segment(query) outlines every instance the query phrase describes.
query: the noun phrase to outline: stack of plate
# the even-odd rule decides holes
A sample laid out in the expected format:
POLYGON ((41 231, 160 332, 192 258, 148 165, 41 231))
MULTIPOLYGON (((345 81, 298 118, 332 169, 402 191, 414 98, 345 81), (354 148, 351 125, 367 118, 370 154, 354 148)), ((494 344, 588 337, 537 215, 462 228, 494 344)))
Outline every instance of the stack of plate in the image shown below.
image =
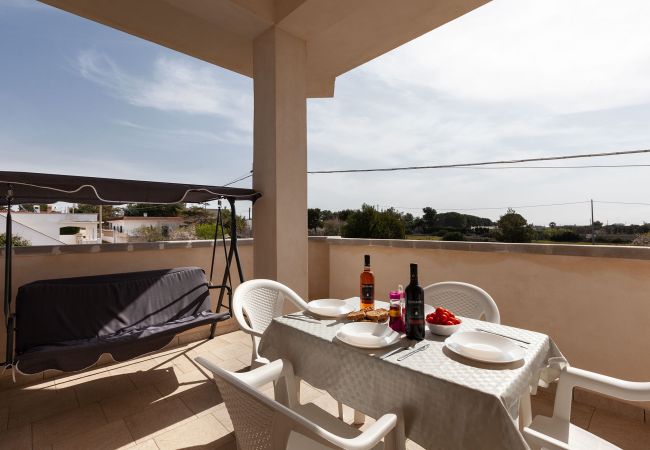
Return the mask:
POLYGON ((353 322, 345 325, 338 330, 336 336, 338 339, 350 345, 362 348, 382 348, 396 343, 402 336, 393 330, 385 323, 363 322, 353 322))

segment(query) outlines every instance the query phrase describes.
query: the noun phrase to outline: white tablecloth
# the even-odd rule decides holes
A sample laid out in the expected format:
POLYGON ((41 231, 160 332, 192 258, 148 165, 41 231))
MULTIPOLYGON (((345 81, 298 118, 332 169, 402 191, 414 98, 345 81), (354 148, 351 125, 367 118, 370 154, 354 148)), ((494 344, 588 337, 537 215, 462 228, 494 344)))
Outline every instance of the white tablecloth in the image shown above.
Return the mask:
POLYGON ((428 449, 509 449, 528 448, 516 424, 520 396, 537 383, 551 357, 561 357, 561 353, 547 335, 525 330, 464 318, 461 331, 480 327, 530 342, 523 361, 502 365, 474 362, 456 355, 443 346, 444 337, 433 335, 427 330, 425 341, 430 347, 402 361, 396 361, 407 350, 385 358, 380 358, 397 347, 411 344, 406 338, 393 346, 377 350, 365 350, 350 346, 335 338, 336 332, 347 321, 319 320, 301 312, 275 318, 262 337, 259 350, 261 355, 271 360, 283 358, 291 361, 297 375, 314 386, 325 390, 338 400, 372 417, 378 417, 396 407, 400 407, 404 415, 406 436, 428 449))

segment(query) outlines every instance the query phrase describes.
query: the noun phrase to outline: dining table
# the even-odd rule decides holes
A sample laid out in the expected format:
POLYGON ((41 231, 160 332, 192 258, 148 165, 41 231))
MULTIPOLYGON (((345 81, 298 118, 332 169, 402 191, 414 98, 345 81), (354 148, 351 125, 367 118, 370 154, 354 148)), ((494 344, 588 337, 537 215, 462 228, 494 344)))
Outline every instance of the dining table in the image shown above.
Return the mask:
MULTIPOLYGON (((365 349, 347 344, 336 337, 338 330, 350 321, 345 318, 322 318, 306 310, 274 317, 262 336, 259 349, 261 355, 270 360, 282 358, 291 361, 296 376, 317 388, 327 391, 333 398, 371 417, 378 417, 396 408, 403 414, 406 437, 427 449, 529 449, 520 431, 519 420, 520 410, 530 407, 529 394, 535 392, 538 384, 548 383, 558 376, 557 361, 565 359, 549 335, 519 328, 462 317, 459 332, 479 329, 509 337, 524 349, 524 357, 518 361, 507 363, 486 363, 460 356, 445 346, 446 337, 433 334, 427 330, 423 341, 411 341, 404 335, 395 343, 385 348, 365 349), (426 348, 406 358, 401 358, 408 352, 428 344, 426 348)), ((356 308, 359 304, 358 297, 344 300, 356 308)), ((376 301, 376 307, 388 307, 387 303, 376 301)))

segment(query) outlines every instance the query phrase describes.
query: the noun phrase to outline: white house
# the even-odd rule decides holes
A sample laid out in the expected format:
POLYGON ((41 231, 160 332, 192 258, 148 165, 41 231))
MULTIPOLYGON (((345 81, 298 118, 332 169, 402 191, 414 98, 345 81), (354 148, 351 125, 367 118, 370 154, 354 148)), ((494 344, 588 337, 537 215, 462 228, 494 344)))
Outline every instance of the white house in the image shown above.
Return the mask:
POLYGON ((136 240, 139 235, 139 228, 146 227, 160 228, 170 231, 181 226, 184 222, 183 217, 160 217, 124 216, 124 217, 108 220, 110 228, 104 231, 104 242, 123 243, 136 240))
MULTIPOLYGON (((32 246, 71 244, 92 244, 99 243, 98 232, 98 219, 97 214, 87 213, 70 214, 50 212, 35 213, 22 211, 18 212, 12 211, 12 218, 13 234, 29 241, 32 246), (76 235, 60 235, 61 230, 65 227, 76 227, 80 229, 76 235)), ((4 233, 6 226, 6 213, 0 213, 0 233, 4 233)))

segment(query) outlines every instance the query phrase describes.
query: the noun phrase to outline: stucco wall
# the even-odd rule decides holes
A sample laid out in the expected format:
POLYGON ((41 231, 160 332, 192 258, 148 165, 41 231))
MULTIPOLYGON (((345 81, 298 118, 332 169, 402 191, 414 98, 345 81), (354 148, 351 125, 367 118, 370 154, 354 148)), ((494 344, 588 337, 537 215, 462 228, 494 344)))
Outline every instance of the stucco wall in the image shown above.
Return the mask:
POLYGON ((329 295, 337 299, 358 295, 358 277, 362 267, 364 254, 370 254, 376 281, 377 298, 386 298, 390 289, 394 289, 398 283, 408 284, 409 262, 419 264, 420 282, 422 286, 441 281, 462 281, 480 286, 494 298, 499 307, 502 323, 546 333, 552 337, 572 365, 613 376, 642 381, 650 380, 650 248, 590 247, 527 244, 483 244, 331 239, 330 244, 330 274, 329 295))
MULTIPOLYGON (((188 242, 148 243, 101 245, 84 245, 18 248, 13 257, 13 293, 14 297, 19 286, 36 280, 149 270, 175 267, 192 266, 202 267, 209 276, 212 245, 211 241, 194 241, 188 242)), ((245 279, 252 278, 252 240, 241 239, 239 249, 245 279)), ((225 262, 222 248, 217 248, 213 284, 221 284, 225 262)), ((3 326, 0 330, 0 361, 4 360, 6 338, 3 326)), ((0 265, 0 292, 4 292, 4 251, 2 251, 0 265)), ((233 266, 232 271, 234 287, 238 285, 237 271, 233 266)), ((219 295, 214 293, 211 295, 214 309, 219 295)), ((232 328, 230 323, 219 324, 217 328, 232 328)), ((0 316, 4 325, 4 315, 0 308, 0 316)), ((186 333, 197 332, 196 328, 186 333)))
MULTIPOLYGON (((386 298, 389 290, 408 282, 408 266, 410 262, 419 263, 421 285, 448 280, 464 281, 480 286, 491 294, 499 306, 503 323, 547 333, 552 337, 573 365, 626 379, 647 381, 650 377, 650 248, 522 244, 454 243, 411 241, 380 241, 333 238, 309 238, 309 298, 345 298, 358 295, 358 279, 365 253, 371 254, 378 298, 386 298)), ((211 253, 211 242, 196 241, 192 242, 126 244, 95 246, 66 246, 17 249, 14 258, 14 293, 18 286, 34 280, 193 265, 204 267, 208 272, 211 253)), ((241 240, 240 251, 246 280, 252 278, 253 256, 252 240, 241 240)), ((214 283, 219 283, 223 267, 223 254, 218 252, 214 283)), ((4 352, 5 333, 0 333, 0 353, 4 352)), ((0 261, 0 274, 4 272, 3 257, 0 261)), ((0 293, 4 287, 0 278, 0 293)))

